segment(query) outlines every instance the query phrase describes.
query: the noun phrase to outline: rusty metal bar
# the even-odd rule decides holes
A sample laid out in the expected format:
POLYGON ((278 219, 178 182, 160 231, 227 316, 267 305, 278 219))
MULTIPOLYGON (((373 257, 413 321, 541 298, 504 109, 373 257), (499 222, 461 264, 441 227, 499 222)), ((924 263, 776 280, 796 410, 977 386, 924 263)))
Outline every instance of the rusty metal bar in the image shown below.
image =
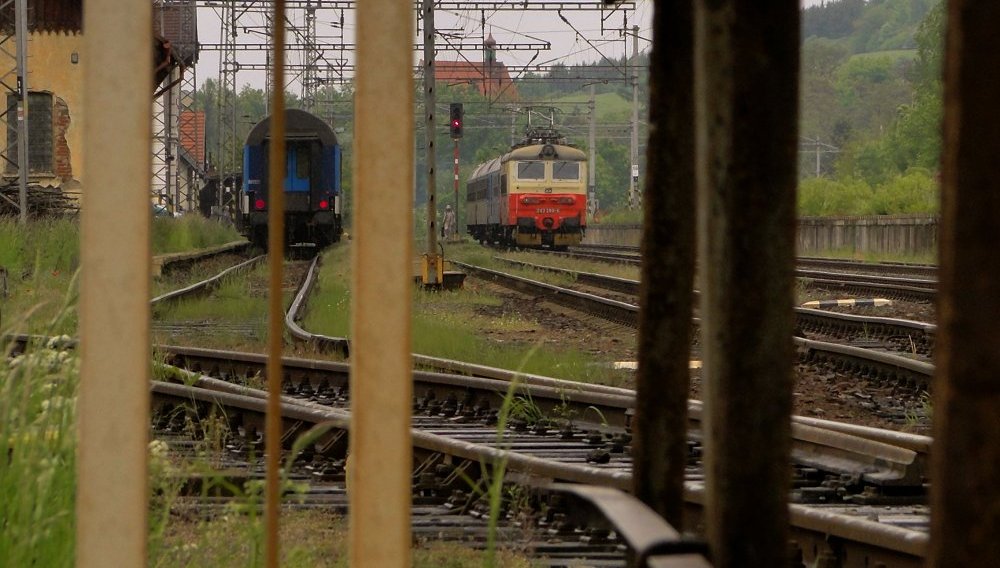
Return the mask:
POLYGON ((699 268, 704 364, 706 427, 706 526, 715 566, 788 566, 788 512, 790 423, 793 352, 793 285, 796 214, 795 207, 799 46, 799 1, 791 0, 763 3, 749 0, 697 0, 695 11, 695 49, 699 268))
POLYGON ((423 285, 437 285, 442 284, 438 277, 438 266, 442 261, 438 252, 436 177, 436 83, 435 48, 436 31, 435 26, 435 0, 423 0, 422 12, 423 42, 424 125, 425 129, 425 154, 427 233, 427 247, 423 260, 423 285))
POLYGON ((367 0, 358 4, 357 23, 359 40, 355 114, 356 124, 354 175, 356 192, 352 269, 352 331, 351 374, 352 418, 348 480, 350 489, 350 563, 355 566, 410 566, 410 483, 412 451, 410 433, 412 395, 410 337, 412 238, 412 191, 414 176, 413 78, 411 45, 414 23, 413 3, 407 0, 367 0))
POLYGON ((1000 333, 1000 258, 996 250, 996 221, 1000 214, 1000 187, 996 175, 996 159, 1000 152, 1000 116, 996 106, 1000 96, 1000 77, 982 70, 995 68, 1000 60, 1000 39, 995 32, 1000 16, 1000 4, 982 1, 950 0, 947 15, 944 110, 944 142, 938 310, 939 330, 934 387, 934 432, 931 539, 929 566, 983 566, 995 563, 1000 556, 1000 411, 1000 354, 995 343, 1000 333))
MULTIPOLYGON (((280 555, 279 515, 280 503, 280 463, 282 444, 281 414, 280 401, 281 397, 284 311, 283 294, 284 212, 285 208, 284 183, 286 164, 285 149, 285 110, 284 89, 277 88, 271 90, 270 117, 268 211, 268 266, 269 270, 267 364, 266 375, 268 379, 268 407, 265 426, 266 480, 265 497, 265 560, 267 568, 278 568, 280 555)), ((280 23, 273 28, 273 85, 284 85, 285 0, 275 0, 271 21, 280 23)))
POLYGON ((663 0, 656 4, 653 20, 654 43, 650 63, 649 133, 644 203, 643 258, 640 292, 637 388, 633 451, 635 495, 677 528, 682 528, 684 466, 686 461, 687 400, 690 380, 689 373, 695 245, 694 128, 690 117, 694 114, 693 83, 693 10, 691 0, 663 0))
POLYGON ((144 566, 147 559, 147 449, 149 425, 150 327, 149 301, 151 270, 149 238, 151 219, 149 198, 150 174, 152 57, 122 57, 122 54, 150 53, 152 46, 152 3, 132 2, 127 10, 114 0, 88 0, 85 11, 84 128, 86 195, 82 210, 81 282, 80 287, 81 384, 78 406, 79 420, 76 563, 77 567, 144 566))
POLYGON ((29 110, 28 65, 27 67, 29 32, 27 22, 28 0, 14 0, 15 33, 16 37, 17 109, 16 115, 17 151, 17 159, 19 198, 18 206, 19 210, 19 222, 23 225, 27 223, 28 217, 28 208, 27 187, 30 170, 29 151, 29 130, 28 126, 30 118, 29 110))

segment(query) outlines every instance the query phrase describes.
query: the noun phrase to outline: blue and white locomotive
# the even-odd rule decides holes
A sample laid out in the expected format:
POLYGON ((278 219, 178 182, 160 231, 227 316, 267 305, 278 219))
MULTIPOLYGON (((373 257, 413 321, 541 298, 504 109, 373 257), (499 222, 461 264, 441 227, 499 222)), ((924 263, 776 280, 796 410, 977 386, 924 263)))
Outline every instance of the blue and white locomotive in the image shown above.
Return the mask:
MULTIPOLYGON (((283 186, 285 203, 285 241, 288 245, 310 243, 322 247, 338 241, 342 233, 341 206, 341 149, 333 129, 321 119, 303 110, 289 109, 285 111, 286 137, 286 160, 283 186)), ((243 181, 238 202, 237 224, 240 230, 255 245, 266 249, 268 238, 268 171, 271 116, 254 125, 246 140, 243 158, 243 181)))

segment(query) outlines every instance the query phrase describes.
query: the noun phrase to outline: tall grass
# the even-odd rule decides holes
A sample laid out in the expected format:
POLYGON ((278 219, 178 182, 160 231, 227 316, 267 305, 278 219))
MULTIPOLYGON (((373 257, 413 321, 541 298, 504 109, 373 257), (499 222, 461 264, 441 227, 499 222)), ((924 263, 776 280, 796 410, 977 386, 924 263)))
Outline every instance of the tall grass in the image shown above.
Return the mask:
MULTIPOLYGON (((57 318, 66 303, 67 295, 71 298, 70 304, 75 304, 76 284, 75 278, 80 266, 80 240, 79 225, 77 219, 50 219, 34 220, 22 226, 14 218, 0 217, 0 265, 7 278, 0 277, 0 328, 10 332, 72 334, 76 332, 76 312, 71 310, 63 317, 57 318)), ((155 219, 153 226, 153 254, 201 248, 238 240, 239 236, 232 228, 195 216, 176 219, 155 219)))
POLYGON ((6 268, 10 278, 15 280, 27 275, 44 271, 53 272, 72 272, 79 266, 79 230, 76 220, 52 219, 31 222, 24 226, 20 225, 15 218, 0 217, 0 267, 6 268))
POLYGON ((0 459, 4 460, 0 472, 0 558, 5 566, 73 566, 75 540, 75 405, 78 382, 78 360, 72 352, 43 349, 12 359, 4 357, 0 364, 0 459))
POLYGON ((152 249, 154 254, 161 254, 206 248, 243 239, 232 226, 223 224, 195 215, 190 215, 178 218, 158 217, 153 219, 151 234, 152 249))
POLYGON ((211 295, 185 300, 181 302, 169 302, 154 309, 157 319, 161 321, 219 320, 234 321, 253 321, 266 322, 266 303, 253 298, 252 287, 254 281, 259 282, 263 277, 262 268, 257 266, 252 273, 233 275, 223 278, 218 287, 212 291, 211 295))

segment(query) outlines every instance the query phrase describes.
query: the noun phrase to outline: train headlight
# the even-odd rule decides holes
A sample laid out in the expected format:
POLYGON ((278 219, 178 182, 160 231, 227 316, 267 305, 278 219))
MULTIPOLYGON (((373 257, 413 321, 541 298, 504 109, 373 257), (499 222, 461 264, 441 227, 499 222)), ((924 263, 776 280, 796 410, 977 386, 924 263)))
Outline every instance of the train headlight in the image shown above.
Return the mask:
POLYGON ((264 210, 266 206, 266 202, 262 199, 256 199, 254 203, 255 209, 260 210, 264 210))
POLYGON ((572 197, 561 197, 558 201, 559 204, 569 205, 573 205, 575 203, 575 199, 572 197))
POLYGON ((541 203, 541 199, 534 197, 521 197, 521 203, 525 205, 535 205, 541 203))

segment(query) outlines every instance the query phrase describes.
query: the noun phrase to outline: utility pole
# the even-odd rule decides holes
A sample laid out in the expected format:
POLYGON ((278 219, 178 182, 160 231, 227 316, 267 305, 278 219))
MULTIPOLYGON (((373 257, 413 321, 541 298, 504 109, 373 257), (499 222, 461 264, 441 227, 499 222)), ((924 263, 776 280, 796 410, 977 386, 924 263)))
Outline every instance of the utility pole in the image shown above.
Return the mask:
POLYGON ((589 154, 588 177, 588 213, 592 218, 595 214, 597 209, 596 184, 596 115, 595 84, 590 84, 590 96, 588 105, 589 111, 589 133, 588 142, 589 154))
POLYGON ((23 225, 27 223, 28 214, 27 191, 27 179, 29 171, 28 138, 27 122, 29 118, 29 103, 27 77, 27 45, 28 41, 27 14, 27 0, 16 0, 15 7, 15 26, 17 57, 17 132, 18 171, 20 222, 23 225))
POLYGON ((816 139, 815 166, 815 177, 819 178, 821 175, 821 148, 819 136, 818 135, 816 139))
POLYGON ((516 107, 511 107, 511 140, 510 144, 512 148, 517 143, 516 136, 516 126, 515 128, 517 111, 516 107))
POLYGON ((423 0, 423 31, 425 131, 426 143, 425 150, 427 189, 427 215, 428 219, 427 250, 423 258, 422 281, 424 285, 440 285, 443 279, 443 267, 437 251, 438 247, 436 212, 435 138, 436 132, 435 107, 436 103, 435 88, 436 75, 435 70, 435 25, 434 20, 435 0, 423 0))
POLYGON ((630 150, 631 166, 629 192, 629 206, 631 210, 641 206, 641 198, 639 194, 638 182, 639 176, 638 141, 638 41, 639 26, 632 26, 632 32, 633 40, 632 71, 631 75, 633 99, 632 104, 631 133, 631 146, 630 150))

